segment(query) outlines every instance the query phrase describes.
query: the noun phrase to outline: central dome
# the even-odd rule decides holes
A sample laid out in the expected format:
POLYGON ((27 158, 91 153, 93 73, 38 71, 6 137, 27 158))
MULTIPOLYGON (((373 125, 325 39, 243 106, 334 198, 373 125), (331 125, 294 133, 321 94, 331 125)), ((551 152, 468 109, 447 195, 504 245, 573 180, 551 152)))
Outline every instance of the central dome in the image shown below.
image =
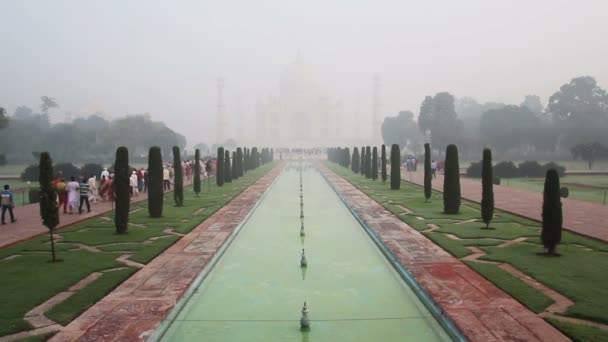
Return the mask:
POLYGON ((282 72, 279 85, 280 89, 280 96, 285 99, 297 99, 316 102, 320 96, 320 88, 316 79, 313 68, 308 64, 304 63, 298 59, 286 67, 286 69, 282 72))

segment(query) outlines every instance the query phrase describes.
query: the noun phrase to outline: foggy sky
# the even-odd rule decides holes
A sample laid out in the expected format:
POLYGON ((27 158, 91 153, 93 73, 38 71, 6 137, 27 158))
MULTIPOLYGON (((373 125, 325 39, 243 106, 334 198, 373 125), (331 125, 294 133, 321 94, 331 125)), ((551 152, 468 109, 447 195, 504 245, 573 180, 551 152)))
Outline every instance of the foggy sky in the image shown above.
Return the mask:
POLYGON ((105 112, 108 118, 146 112, 187 137, 190 146, 197 142, 215 143, 216 80, 219 75, 225 78, 225 100, 228 113, 239 112, 247 139, 255 136, 254 112, 256 100, 276 93, 281 71, 300 55, 302 60, 312 65, 324 92, 341 99, 347 115, 355 111, 356 98, 360 96, 360 112, 371 120, 372 77, 377 73, 381 78, 382 113, 387 116, 406 108, 417 114, 424 96, 447 90, 457 96, 471 96, 481 102, 492 101, 520 104, 526 94, 538 94, 545 105, 549 96, 572 78, 583 75, 593 75, 602 87, 608 88, 607 2, 550 0, 520 1, 461 0, 431 1, 287 1, 123 1, 34 1, 0 1, 0 104, 11 113, 18 105, 26 105, 37 109, 42 95, 55 97, 63 110, 78 113, 105 112))

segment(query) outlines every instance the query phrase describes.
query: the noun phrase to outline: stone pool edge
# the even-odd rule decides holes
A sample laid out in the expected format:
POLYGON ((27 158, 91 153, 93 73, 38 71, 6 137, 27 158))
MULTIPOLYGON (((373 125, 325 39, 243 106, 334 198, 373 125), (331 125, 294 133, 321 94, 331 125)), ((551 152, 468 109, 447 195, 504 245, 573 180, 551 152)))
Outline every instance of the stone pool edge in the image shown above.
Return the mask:
POLYGON ((499 341, 516 339, 528 341, 570 341, 562 333, 487 280, 389 212, 381 205, 331 170, 320 161, 315 164, 319 171, 345 204, 362 224, 365 229, 369 228, 378 238, 379 242, 395 257, 396 264, 389 258, 393 265, 398 264, 406 270, 450 319, 466 338, 472 341, 499 341))

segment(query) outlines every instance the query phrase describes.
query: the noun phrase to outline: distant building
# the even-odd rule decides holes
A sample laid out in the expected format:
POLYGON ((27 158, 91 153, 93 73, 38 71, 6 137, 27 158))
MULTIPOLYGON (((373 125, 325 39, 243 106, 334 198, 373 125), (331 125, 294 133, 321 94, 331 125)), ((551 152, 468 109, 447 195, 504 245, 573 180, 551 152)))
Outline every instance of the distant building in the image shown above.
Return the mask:
POLYGON ((342 129, 344 125, 340 124, 342 117, 342 103, 323 93, 310 66, 302 62, 298 59, 287 67, 281 75, 279 86, 279 94, 275 96, 269 96, 265 99, 258 101, 256 109, 256 142, 261 145, 277 147, 304 147, 327 146, 341 143, 346 133, 342 129))

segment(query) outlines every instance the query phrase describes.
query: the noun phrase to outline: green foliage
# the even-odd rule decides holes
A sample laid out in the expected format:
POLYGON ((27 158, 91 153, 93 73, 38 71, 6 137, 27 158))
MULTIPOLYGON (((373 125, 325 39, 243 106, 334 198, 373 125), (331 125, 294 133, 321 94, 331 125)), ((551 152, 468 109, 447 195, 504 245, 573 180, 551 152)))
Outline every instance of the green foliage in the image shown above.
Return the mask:
POLYGON ((129 167, 129 154, 127 148, 122 146, 116 150, 115 171, 115 176, 113 181, 115 192, 115 216, 114 220, 117 234, 122 234, 126 232, 128 228, 129 211, 130 205, 130 200, 129 196, 130 192, 129 167))
POLYGON ((244 174, 244 170, 243 151, 241 147, 237 148, 237 162, 238 178, 242 177, 244 174))
POLYGON ((570 149, 572 155, 574 159, 580 158, 583 160, 587 161, 589 170, 591 170, 596 159, 604 158, 608 158, 608 148, 601 144, 597 142, 591 143, 581 143, 574 146, 570 149))
POLYGON ((359 173, 360 167, 360 158, 359 151, 357 147, 354 147, 353 152, 352 158, 351 169, 354 173, 359 173))
POLYGON ((225 152, 224 163, 224 180, 227 184, 232 182, 232 172, 230 156, 230 152, 226 150, 225 152))
POLYGON ((457 141, 461 138, 463 130, 463 125, 462 121, 458 119, 454 104, 455 100, 452 94, 445 92, 440 92, 433 97, 427 95, 421 106, 418 123, 420 128, 423 132, 430 131, 432 140, 431 142, 434 147, 442 150, 448 143, 457 141))
POLYGON ((103 166, 99 164, 93 163, 87 163, 81 167, 80 172, 81 175, 88 179, 91 175, 99 177, 101 173, 103 170, 103 166))
POLYGON ((546 320, 561 331, 575 342, 603 341, 608 341, 608 331, 606 330, 594 327, 570 323, 555 319, 550 318, 546 320))
POLYGON ((372 178, 372 161, 371 150, 370 146, 366 146, 365 155, 365 177, 368 178, 372 178))
POLYGON ((459 174, 458 148, 452 144, 447 146, 446 151, 446 159, 445 163, 443 191, 444 212, 447 214, 456 214, 459 212, 461 201, 461 196, 459 174))
POLYGON ((432 193, 432 181, 431 158, 431 151, 430 144, 425 143, 424 147, 425 151, 424 168, 424 193, 425 199, 427 202, 430 198, 432 193))
POLYGON ((365 153, 365 147, 362 146, 360 151, 360 161, 359 170, 361 175, 364 176, 365 176, 365 172, 366 168, 365 164, 366 160, 365 153))
POLYGON ((148 212, 150 217, 155 218, 161 217, 163 212, 164 193, 163 186, 163 170, 161 149, 157 146, 154 146, 149 149, 148 162, 148 182, 147 186, 148 190, 148 212))
POLYGON ((384 144, 390 145, 393 144, 397 144, 402 148, 408 148, 414 151, 417 147, 417 143, 420 138, 420 131, 417 124, 414 120, 414 114, 410 111, 400 111, 397 116, 393 117, 387 116, 382 123, 381 130, 384 144))
POLYGON ((195 149, 195 156, 193 172, 194 174, 193 185, 193 189, 196 195, 198 195, 201 191, 201 185, 200 172, 201 174, 200 165, 200 153, 199 149, 195 149))
POLYGON ((400 150, 398 144, 393 144, 391 148, 391 190, 399 190, 401 181, 401 173, 400 164, 401 166, 400 157, 400 150))
POLYGON ((233 151, 232 154, 232 162, 231 175, 231 179, 235 180, 238 179, 238 162, 237 158, 236 151, 233 151))
POLYGON ((29 188, 28 191, 28 195, 29 203, 31 204, 35 203, 39 203, 40 199, 40 188, 29 188))
POLYGON ((483 151, 482 176, 482 189, 481 210, 481 214, 483 222, 486 223, 486 228, 489 228, 489 224, 493 217, 494 209, 494 200, 493 183, 494 179, 492 167, 492 153, 490 149, 486 148, 483 151))
POLYGON ((40 156, 39 170, 40 170, 39 178, 40 182, 40 213, 43 225, 49 229, 49 234, 51 243, 52 261, 56 261, 55 249, 53 235, 53 231, 56 226, 59 225, 59 212, 56 203, 56 192, 52 185, 53 179, 53 169, 52 160, 48 152, 43 152, 40 156))
POLYGON ((386 155, 386 148, 385 144, 382 144, 381 151, 381 174, 382 182, 385 183, 387 179, 387 167, 386 162, 387 164, 386 155))
POLYGON ((224 148, 222 147, 218 147, 217 151, 216 164, 216 182, 217 186, 223 186, 224 182, 224 155, 225 157, 224 148))
POLYGON ((180 150, 178 146, 173 146, 173 155, 174 177, 174 190, 173 192, 175 204, 178 208, 179 207, 183 206, 183 170, 181 160, 180 150))
POLYGON ((553 169, 547 171, 544 188, 542 212, 542 227, 541 238, 542 242, 545 247, 548 254, 554 254, 556 247, 561 241, 562 225, 563 221, 562 212, 562 206, 560 194, 560 185, 558 172, 553 169))
POLYGON ((372 153, 371 172, 371 177, 373 180, 377 180, 378 178, 378 153, 376 145, 375 147, 374 145, 372 153))
MULTIPOLYGON (((55 165, 54 172, 62 172, 64 178, 69 179, 70 176, 73 176, 77 178, 80 174, 80 169, 70 163, 62 163, 55 165)), ((23 181, 33 181, 31 182, 39 181, 39 165, 30 165, 22 172, 20 176, 23 181)))

